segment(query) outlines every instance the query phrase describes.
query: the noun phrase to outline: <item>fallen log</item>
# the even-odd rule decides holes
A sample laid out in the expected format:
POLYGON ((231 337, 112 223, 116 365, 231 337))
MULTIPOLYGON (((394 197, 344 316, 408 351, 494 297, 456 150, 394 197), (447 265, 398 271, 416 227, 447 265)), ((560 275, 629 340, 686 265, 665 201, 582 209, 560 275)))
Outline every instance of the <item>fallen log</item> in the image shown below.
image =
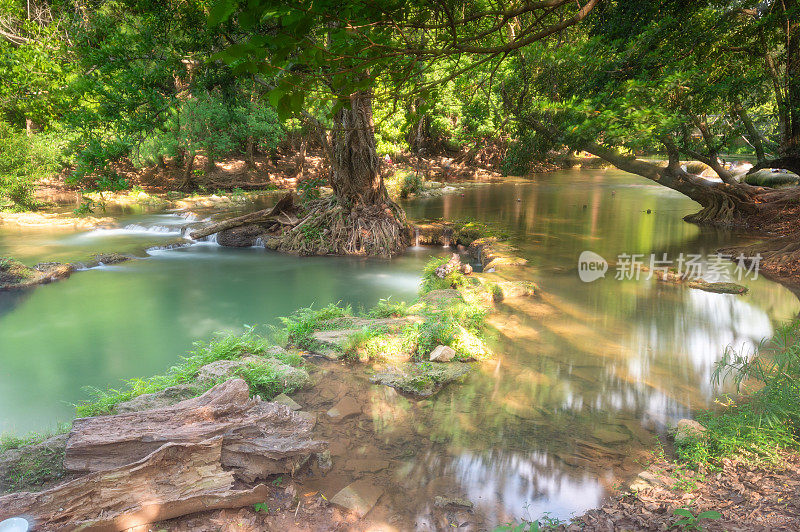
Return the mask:
POLYGON ((275 222, 280 224, 293 226, 299 221, 296 215, 297 208, 294 203, 294 195, 290 193, 280 199, 274 207, 258 211, 241 216, 222 221, 192 232, 190 235, 191 239, 197 240, 222 231, 250 224, 260 223, 275 222))
POLYGON ((113 532, 207 510, 238 508, 265 501, 268 494, 267 486, 261 484, 251 489, 239 490, 233 489, 235 480, 232 472, 223 470, 220 460, 224 438, 218 437, 201 443, 166 444, 139 461, 117 468, 84 476, 42 492, 35 493, 21 492, 0 497, 0 520, 22 515, 33 521, 35 530, 113 532))
POLYGON ((264 402, 258 397, 249 398, 247 383, 240 379, 233 379, 218 385, 199 397, 185 400, 171 406, 144 411, 78 419, 74 421, 67 443, 64 458, 65 469, 70 472, 80 473, 95 472, 119 467, 140 460, 166 443, 198 443, 217 436, 222 436, 222 465, 231 468, 236 478, 249 482, 276 474, 292 474, 305 463, 310 455, 324 450, 326 443, 311 439, 312 422, 278 403, 264 402))

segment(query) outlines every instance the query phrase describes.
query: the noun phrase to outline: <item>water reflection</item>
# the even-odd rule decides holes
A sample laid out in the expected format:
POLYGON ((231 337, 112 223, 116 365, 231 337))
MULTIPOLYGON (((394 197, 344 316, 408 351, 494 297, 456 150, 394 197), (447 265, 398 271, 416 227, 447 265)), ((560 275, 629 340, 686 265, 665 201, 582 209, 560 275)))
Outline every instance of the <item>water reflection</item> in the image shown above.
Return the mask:
MULTIPOLYGON (((715 392, 709 383, 713 364, 727 345, 750 346, 771 333, 774 322, 797 315, 800 304, 794 293, 763 278, 747 282, 748 296, 719 295, 645 280, 617 281, 610 275, 589 285, 580 281, 575 267, 581 251, 591 250, 612 260, 621 253, 703 254, 746 240, 728 231, 701 229, 680 219, 697 207, 682 196, 634 177, 611 171, 571 171, 505 184, 469 189, 464 195, 419 200, 406 204, 410 218, 479 219, 506 233, 531 263, 525 274, 541 286, 540 298, 508 301, 491 320, 498 332, 492 343, 500 357, 432 399, 414 402, 385 387, 370 386, 366 372, 336 364, 322 364, 317 387, 295 397, 306 410, 318 413, 318 436, 332 441, 333 471, 304 481, 307 490, 321 490, 328 498, 355 479, 366 479, 386 490, 370 517, 403 529, 441 529, 468 521, 476 527, 490 527, 513 518, 535 518, 546 512, 563 519, 597 504, 615 482, 637 474, 657 434, 671 422, 709 405, 715 392), (324 413, 348 394, 364 405, 362 414, 338 423, 324 413), (436 495, 466 497, 477 505, 474 515, 436 509, 432 502, 436 495)), ((117 378, 161 372, 200 335, 270 320, 297 307, 338 301, 367 306, 381 297, 412 299, 421 265, 434 250, 416 249, 398 260, 300 259, 255 250, 224 249, 210 244, 154 253, 152 259, 118 269, 80 273, 68 282, 41 288, 14 303, 0 295, 0 308, 12 306, 0 319, 3 365, 0 369, 0 428, 38 426, 69 412, 52 406, 61 399, 79 397, 80 384, 108 384, 117 378)), ((0 247, 42 254, 8 233, 1 234, 0 247)), ((69 250, 62 237, 47 236, 57 242, 44 249, 69 250)), ((94 239, 104 242, 131 236, 105 234, 94 239)))

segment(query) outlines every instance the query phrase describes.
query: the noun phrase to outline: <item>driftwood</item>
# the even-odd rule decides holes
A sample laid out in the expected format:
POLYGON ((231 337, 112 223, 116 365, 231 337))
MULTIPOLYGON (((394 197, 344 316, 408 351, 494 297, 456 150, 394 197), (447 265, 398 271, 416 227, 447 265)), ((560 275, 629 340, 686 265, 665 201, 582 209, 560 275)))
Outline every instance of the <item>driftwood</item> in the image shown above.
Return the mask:
POLYGON ((212 224, 206 227, 192 232, 190 235, 191 239, 197 240, 222 231, 250 224, 271 222, 286 225, 293 226, 297 224, 299 220, 296 215, 297 208, 294 203, 294 197, 291 192, 278 201, 274 207, 258 211, 212 224))
POLYGON ((122 467, 87 475, 40 493, 21 492, 0 497, 0 521, 13 516, 23 515, 32 520, 36 530, 59 531, 122 531, 133 527, 208 510, 243 507, 264 501, 269 493, 264 484, 246 490, 232 489, 235 482, 233 472, 223 470, 220 460, 224 438, 218 437, 201 443, 181 444, 167 444, 137 462, 122 467))
POLYGON ((78 419, 74 421, 66 447, 64 465, 67 471, 79 473, 95 472, 120 467, 140 460, 166 443, 198 443, 217 436, 222 436, 222 465, 231 468, 236 478, 249 482, 275 474, 292 474, 305 463, 309 455, 324 450, 325 442, 311 440, 312 422, 280 404, 261 401, 259 397, 248 398, 248 385, 241 379, 233 379, 218 385, 199 397, 183 401, 171 406, 145 411, 78 419))

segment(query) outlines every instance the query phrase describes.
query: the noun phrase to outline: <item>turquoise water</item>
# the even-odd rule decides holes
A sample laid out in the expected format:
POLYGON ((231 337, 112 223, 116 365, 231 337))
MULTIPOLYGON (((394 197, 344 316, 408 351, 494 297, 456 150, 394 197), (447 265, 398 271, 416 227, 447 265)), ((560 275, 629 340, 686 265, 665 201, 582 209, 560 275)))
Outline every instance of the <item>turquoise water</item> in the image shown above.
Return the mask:
MULTIPOLYGON (((499 357, 462 383, 445 389, 431 401, 412 401, 379 386, 370 386, 360 372, 334 365, 314 389, 298 394, 296 400, 321 418, 316 431, 333 442, 334 470, 324 478, 304 480, 308 489, 320 489, 328 498, 354 479, 368 478, 388 490, 371 516, 378 520, 398 518, 402 528, 436 529, 430 502, 436 494, 468 497, 476 503, 476 521, 488 527, 515 518, 535 518, 546 512, 563 519, 598 504, 614 484, 637 473, 656 436, 676 420, 712 404, 716 391, 711 385, 712 366, 727 346, 745 350, 772 333, 775 324, 798 314, 800 303, 791 291, 764 278, 742 280, 751 290, 746 296, 719 295, 646 280, 616 280, 614 263, 620 254, 710 255, 718 248, 748 241, 746 236, 687 224, 681 218, 698 207, 678 194, 619 171, 563 171, 512 182, 475 187, 452 195, 406 202, 409 218, 478 219, 507 234, 530 264, 523 275, 541 286, 541 298, 507 302, 491 320, 498 330, 494 343, 499 357), (325 422, 324 412, 344 395, 354 395, 365 407, 362 415, 339 427, 325 422), (577 256, 589 249, 612 263, 606 277, 586 284, 578 278, 577 256), (354 454, 391 464, 379 472, 348 468, 354 454)), ((219 330, 242 331, 245 325, 266 325, 299 307, 337 302, 369 307, 381 298, 414 299, 423 263, 431 256, 451 250, 415 248, 393 261, 350 258, 296 258, 258 249, 227 249, 204 241, 186 248, 150 252, 146 259, 75 273, 71 279, 25 292, 0 294, 0 431, 22 432, 47 428, 73 415, 71 404, 88 397, 84 387, 116 385, 123 379, 162 372, 193 344, 219 330)), ((124 216, 116 229, 87 232, 37 231, 0 227, 0 252, 28 261, 66 260, 95 251, 133 251, 178 239, 187 220, 169 212, 124 216)))

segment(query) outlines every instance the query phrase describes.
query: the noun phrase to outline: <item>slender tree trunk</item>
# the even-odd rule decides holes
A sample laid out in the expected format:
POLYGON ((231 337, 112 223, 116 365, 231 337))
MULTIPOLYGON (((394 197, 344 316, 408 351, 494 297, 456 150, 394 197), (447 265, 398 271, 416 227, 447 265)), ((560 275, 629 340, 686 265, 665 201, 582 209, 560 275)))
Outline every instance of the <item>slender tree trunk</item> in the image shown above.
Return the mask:
POLYGON ((372 107, 372 96, 370 92, 354 92, 350 97, 350 108, 343 108, 335 116, 335 123, 331 136, 331 163, 332 167, 331 184, 337 198, 345 205, 376 205, 386 202, 388 197, 379 169, 380 163, 376 148, 372 107))
POLYGON ((254 156, 255 151, 254 140, 253 136, 248 136, 246 142, 246 160, 247 164, 251 169, 256 167, 254 156))
POLYGON ((783 140, 780 150, 781 157, 793 159, 799 165, 791 170, 796 171, 800 168, 800 3, 796 0, 784 0, 787 30, 787 60, 786 69, 787 91, 788 122, 785 126, 785 131, 783 140))
POLYGON ((296 160, 297 176, 298 180, 303 180, 305 176, 306 156, 307 144, 308 138, 304 135, 301 140, 300 147, 296 156, 296 160))
POLYGON ((185 150, 183 157, 185 161, 184 178, 179 188, 183 190, 192 190, 196 188, 196 184, 193 177, 194 167, 195 153, 191 153, 185 150))

